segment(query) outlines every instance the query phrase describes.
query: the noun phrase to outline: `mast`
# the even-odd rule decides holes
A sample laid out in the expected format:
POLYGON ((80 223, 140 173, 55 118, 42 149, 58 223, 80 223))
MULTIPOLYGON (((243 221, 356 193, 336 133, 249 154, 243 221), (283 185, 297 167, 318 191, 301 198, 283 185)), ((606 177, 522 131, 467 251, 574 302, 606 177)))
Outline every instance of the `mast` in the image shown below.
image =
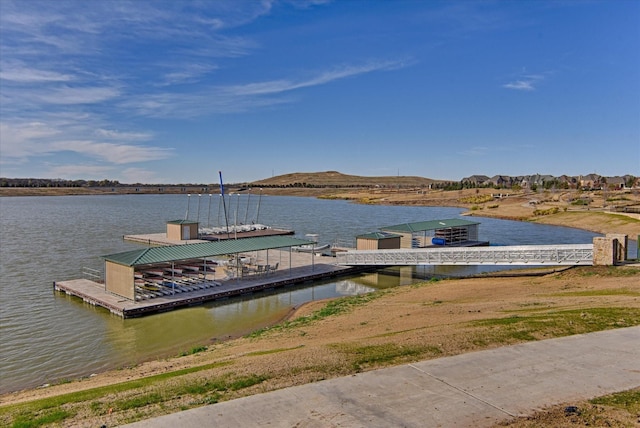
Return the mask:
POLYGON ((225 217, 225 221, 227 234, 227 238, 231 237, 230 236, 228 220, 228 217, 224 195, 224 189, 222 176, 222 172, 220 171, 219 170, 220 183, 222 202, 223 202, 225 217))

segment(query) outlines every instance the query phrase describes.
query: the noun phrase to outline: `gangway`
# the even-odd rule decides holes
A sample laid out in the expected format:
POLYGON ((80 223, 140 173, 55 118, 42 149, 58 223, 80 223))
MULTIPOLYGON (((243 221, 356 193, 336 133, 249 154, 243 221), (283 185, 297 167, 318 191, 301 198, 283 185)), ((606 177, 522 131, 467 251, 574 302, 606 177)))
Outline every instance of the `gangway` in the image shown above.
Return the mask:
POLYGON ((365 265, 380 266, 421 265, 556 265, 593 265, 593 244, 563 244, 557 245, 492 246, 486 247, 453 247, 410 249, 360 250, 353 250, 336 253, 337 264, 348 266, 365 265))

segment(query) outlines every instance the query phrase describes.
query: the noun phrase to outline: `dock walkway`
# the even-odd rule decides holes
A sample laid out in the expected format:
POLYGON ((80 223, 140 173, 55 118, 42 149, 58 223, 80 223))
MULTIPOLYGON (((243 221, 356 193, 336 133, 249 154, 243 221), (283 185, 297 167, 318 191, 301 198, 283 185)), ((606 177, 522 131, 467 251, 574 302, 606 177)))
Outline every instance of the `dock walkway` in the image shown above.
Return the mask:
POLYGON ((563 244, 561 245, 532 245, 510 246, 468 247, 449 247, 405 249, 363 250, 349 251, 336 253, 337 264, 353 266, 361 265, 380 266, 389 265, 393 266, 410 265, 496 265, 516 266, 547 265, 593 265, 594 244, 563 244))
POLYGON ((168 295, 163 295, 147 300, 133 301, 106 291, 104 284, 86 279, 79 279, 55 282, 54 289, 79 298, 92 305, 102 307, 124 318, 130 318, 175 309, 180 307, 196 305, 202 303, 300 283, 354 273, 364 269, 360 267, 348 267, 335 265, 333 258, 316 256, 312 261, 311 255, 292 253, 291 258, 291 265, 262 275, 247 275, 237 278, 226 277, 209 281, 209 287, 168 295))

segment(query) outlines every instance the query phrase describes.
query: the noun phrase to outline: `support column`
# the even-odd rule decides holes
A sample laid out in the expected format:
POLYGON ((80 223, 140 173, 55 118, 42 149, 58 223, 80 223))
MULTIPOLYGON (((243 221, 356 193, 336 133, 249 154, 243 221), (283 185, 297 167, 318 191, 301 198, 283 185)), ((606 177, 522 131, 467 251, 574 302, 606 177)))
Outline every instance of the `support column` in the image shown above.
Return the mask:
POLYGON ((617 239, 609 237, 595 237, 593 240, 593 266, 612 266, 617 264, 618 244, 617 239))

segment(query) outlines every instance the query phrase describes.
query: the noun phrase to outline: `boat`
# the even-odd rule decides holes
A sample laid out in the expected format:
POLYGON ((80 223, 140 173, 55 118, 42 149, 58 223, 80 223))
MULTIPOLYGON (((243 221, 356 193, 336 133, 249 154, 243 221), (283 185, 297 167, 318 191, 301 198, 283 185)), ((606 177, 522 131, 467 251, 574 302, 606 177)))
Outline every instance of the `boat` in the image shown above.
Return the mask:
POLYGON ((298 252, 309 252, 307 253, 316 252, 320 252, 330 248, 330 244, 326 244, 324 245, 319 245, 321 246, 313 245, 303 245, 295 247, 292 247, 292 250, 298 252))

